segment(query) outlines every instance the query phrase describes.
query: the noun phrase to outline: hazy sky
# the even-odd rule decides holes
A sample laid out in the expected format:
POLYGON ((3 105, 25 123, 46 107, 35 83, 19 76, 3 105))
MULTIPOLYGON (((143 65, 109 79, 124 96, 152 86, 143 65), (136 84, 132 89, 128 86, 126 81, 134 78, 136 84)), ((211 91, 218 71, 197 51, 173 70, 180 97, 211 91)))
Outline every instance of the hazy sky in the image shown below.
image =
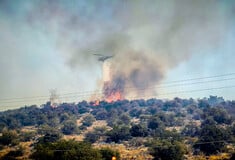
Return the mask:
POLYGON ((142 56, 146 63, 138 63, 140 68, 144 68, 143 73, 148 70, 159 72, 159 78, 154 77, 156 84, 150 86, 157 91, 155 96, 159 98, 171 98, 176 96, 186 98, 202 98, 211 95, 223 96, 227 99, 235 99, 235 88, 233 88, 235 75, 221 76, 203 80, 203 82, 188 80, 186 85, 178 85, 180 80, 234 73, 235 45, 235 1, 231 0, 149 0, 142 1, 137 0, 0 0, 0 71, 1 75, 0 82, 0 110, 34 103, 38 104, 43 103, 49 98, 49 89, 57 89, 62 101, 77 101, 83 99, 79 93, 75 94, 74 92, 101 90, 102 68, 102 63, 97 61, 93 53, 109 55, 115 55, 112 65, 123 66, 123 70, 128 70, 128 64, 124 68, 123 63, 131 63, 133 59, 131 54, 142 56), (229 88, 201 91, 205 89, 224 87, 228 86, 229 88), (165 85, 172 81, 178 81, 174 86, 165 85), (155 65, 144 65, 150 62, 155 65), (17 99, 23 97, 30 97, 32 98, 17 99), (177 94, 170 94, 174 92, 180 92, 177 94), (159 84, 165 86, 160 88, 159 84), (191 92, 191 90, 200 90, 191 92), (147 67, 158 68, 153 69, 147 67), (183 93, 180 91, 188 91, 183 93))

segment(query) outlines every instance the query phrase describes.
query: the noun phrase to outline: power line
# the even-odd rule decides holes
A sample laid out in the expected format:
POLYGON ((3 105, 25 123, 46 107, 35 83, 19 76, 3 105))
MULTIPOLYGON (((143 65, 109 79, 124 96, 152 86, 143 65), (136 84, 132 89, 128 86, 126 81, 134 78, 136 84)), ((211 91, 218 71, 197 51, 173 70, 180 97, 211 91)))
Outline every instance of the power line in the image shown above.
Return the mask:
MULTIPOLYGON (((235 74, 235 73, 231 73, 229 74, 218 75, 214 76, 202 77, 191 79, 176 81, 174 81, 174 83, 179 82, 181 83, 178 84, 174 84, 166 85, 165 88, 186 85, 188 86, 196 84, 200 84, 212 82, 226 81, 235 79, 235 78, 232 77, 220 79, 215 79, 203 81, 199 81, 188 83, 182 83, 181 82, 185 82, 193 80, 201 80, 210 78, 230 76, 235 74)), ((79 100, 83 100, 80 98, 86 99, 93 96, 96 97, 100 97, 97 99, 103 99, 103 92, 101 91, 98 92, 97 89, 95 92, 91 91, 83 92, 73 92, 62 94, 65 96, 60 96, 60 98, 66 99, 70 99, 68 100, 63 100, 65 101, 69 101, 75 103, 79 100), (90 93, 90 94, 87 93, 91 92, 90 93), (83 94, 86 93, 88 94, 83 94)), ((5 103, 7 105, 1 106, 0 107, 1 108, 12 108, 12 109, 20 106, 20 104, 18 105, 10 105, 8 104, 17 103, 25 103, 21 105, 23 106, 27 106, 27 103, 34 102, 32 103, 37 104, 36 102, 40 103, 44 103, 43 101, 49 100, 49 96, 34 96, 33 99, 24 99, 20 98, 16 99, 12 98, 7 101, 3 102, 0 99, 0 103, 5 103)), ((224 86, 220 87, 208 88, 192 90, 188 90, 172 92, 157 94, 153 94, 149 95, 143 94, 142 96, 130 97, 127 96, 128 99, 141 98, 143 99, 150 98, 158 96, 167 95, 171 95, 183 93, 201 92, 204 91, 217 90, 229 88, 234 88, 233 84, 232 86, 224 86)), ((163 86, 148 86, 147 88, 139 89, 128 87, 124 88, 127 90, 124 92, 131 92, 131 90, 138 91, 145 90, 150 91, 148 90, 153 90, 159 88, 164 88, 163 86)), ((170 84, 168 83, 163 83, 166 84, 170 84)))
POLYGON ((152 96, 155 96, 168 95, 183 93, 188 93, 197 92, 208 91, 217 90, 229 88, 235 88, 235 85, 230 85, 232 86, 224 86, 218 87, 208 88, 198 89, 190 90, 186 90, 180 91, 170 92, 159 94, 154 94, 156 95, 151 94, 142 96, 128 97, 131 98, 148 98, 152 96))
POLYGON ((235 73, 227 73, 229 74, 225 74, 210 76, 201 77, 186 79, 173 81, 169 81, 168 83, 172 83, 179 82, 188 81, 195 80, 208 79, 212 78, 223 77, 228 76, 235 75, 235 73))
MULTIPOLYGON (((201 89, 191 90, 187 90, 175 92, 171 92, 160 94, 151 94, 142 96, 128 97, 128 99, 144 98, 144 99, 147 98, 152 98, 158 96, 165 95, 169 95, 182 93, 186 93, 199 92, 205 91, 216 90, 224 89, 229 88, 235 88, 235 85, 230 85, 232 86, 224 86, 220 87, 208 88, 201 89)), ((3 106, 1 107, 0 108, 6 107, 5 108, 9 107, 10 106, 3 106)), ((73 96, 69 98, 75 97, 73 98, 78 98, 75 96, 73 96)), ((12 108, 14 107, 12 106, 10 107, 12 108)), ((14 106, 17 107, 19 106, 14 106)))
MULTIPOLYGON (((148 90, 162 88, 166 88, 178 86, 192 85, 196 84, 200 84, 214 82, 226 81, 230 80, 234 80, 235 78, 226 78, 222 79, 219 79, 206 81, 202 81, 190 83, 184 83, 178 84, 168 85, 164 87, 165 86, 149 86, 145 88, 137 88, 137 89, 133 87, 129 88, 125 88, 126 92, 134 90, 135 91, 148 90)), ((86 97, 94 95, 101 95, 104 93, 102 91, 98 92, 94 92, 90 94, 82 94, 82 92, 76 92, 64 94, 61 95, 66 95, 64 96, 59 96, 59 98, 63 98, 78 97, 83 98, 81 97, 86 97), (71 96, 66 96, 67 95, 73 95, 71 96)), ((2 103, 8 103, 23 102, 26 100, 24 99, 12 99, 10 100, 0 101, 2 103)), ((26 101, 44 100, 47 100, 48 98, 48 96, 39 96, 41 97, 36 97, 32 98, 29 100, 26 101)))
MULTIPOLYGON (((183 82, 199 80, 215 78, 228 76, 235 75, 235 73, 229 73, 227 74, 218 75, 212 76, 202 77, 187 79, 178 80, 176 81, 172 81, 158 85, 150 86, 142 85, 144 86, 137 86, 139 89, 137 89, 134 87, 125 87, 125 89, 143 90, 145 90, 149 88, 161 88, 172 87, 182 85, 203 84, 202 83, 216 82, 228 80, 234 80, 235 78, 228 78, 212 80, 195 82, 187 83, 181 83, 183 82), (172 84, 173 83, 180 83, 178 84, 172 84), (165 85, 167 84, 171 84, 172 85, 165 85), (142 87, 144 89, 140 89, 142 87)), ((20 101, 13 101, 15 102, 19 102, 24 101, 30 99, 36 99, 40 98, 41 100, 46 99, 50 96, 33 96, 31 97, 26 97, 10 98, 0 99, 1 104, 2 103, 7 103, 9 102, 14 103, 10 100, 22 100, 20 101)), ((103 93, 102 90, 96 90, 94 91, 89 91, 77 92, 73 92, 61 94, 59 95, 75 95, 75 94, 80 97, 98 94, 102 94, 103 93), (85 94, 86 93, 88 94, 85 94)))
MULTIPOLYGON (((229 80, 234 80, 235 78, 229 78, 227 79, 222 79, 206 81, 199 82, 187 83, 178 84, 166 86, 166 88, 170 87, 181 86, 189 85, 200 84, 214 82, 224 81, 229 80)), ((92 96, 92 95, 101 96, 103 95, 103 92, 97 92, 90 94, 80 94, 80 91, 78 95, 76 94, 72 95, 72 94, 73 93, 67 94, 63 94, 66 95, 70 95, 72 96, 59 96, 59 98, 69 98, 73 97, 80 98, 84 98, 92 96)), ((124 92, 129 92, 133 90, 134 91, 140 91, 145 90, 147 91, 160 88, 164 88, 165 87, 151 86, 149 87, 140 89, 132 88, 126 88, 126 91, 124 92)), ((21 102, 25 102, 24 98, 19 100, 3 101, 0 103, 12 103, 21 102)), ((38 100, 47 100, 48 98, 49 97, 42 98, 38 97, 37 99, 26 100, 29 102, 30 102, 38 100)), ((170 92, 170 94, 182 93, 182 91, 177 91, 179 92, 170 92)), ((193 92, 197 91, 199 90, 190 90, 186 92, 193 92)), ((160 95, 168 95, 169 93, 165 94, 157 94, 160 95)), ((214 89, 218 89, 216 88, 211 88, 214 89)), ((201 91, 200 89, 199 91, 201 91)), ((183 91, 185 92, 187 91, 183 91)), ((204 92, 204 89, 203 90, 204 92)))
POLYGON ((235 78, 228 78, 226 79, 219 79, 215 80, 203 81, 199 82, 187 83, 176 84, 164 86, 150 86, 146 88, 138 89, 135 88, 135 90, 147 90, 152 88, 153 89, 164 88, 168 88, 178 86, 192 85, 196 84, 200 84, 213 82, 217 82, 230 80, 234 80, 235 78))

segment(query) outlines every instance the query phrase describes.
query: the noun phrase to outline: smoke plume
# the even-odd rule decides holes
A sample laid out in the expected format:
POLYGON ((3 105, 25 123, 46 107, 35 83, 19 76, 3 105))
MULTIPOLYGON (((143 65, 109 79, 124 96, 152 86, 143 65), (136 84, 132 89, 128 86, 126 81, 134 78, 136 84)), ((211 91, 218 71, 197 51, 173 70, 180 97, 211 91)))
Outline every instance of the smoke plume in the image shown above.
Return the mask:
MULTIPOLYGON (((55 40, 55 44, 58 52, 58 56, 62 57, 66 60, 66 64, 74 71, 81 72, 81 70, 90 72, 89 79, 96 69, 101 66, 93 54, 113 55, 110 67, 110 81, 104 85, 104 94, 107 96, 117 91, 122 93, 122 96, 133 96, 142 94, 146 92, 149 85, 158 84, 164 79, 166 72, 190 58, 192 54, 198 54, 204 50, 213 49, 220 46, 229 28, 233 26, 231 20, 234 16, 232 5, 232 0, 227 2, 211 0, 181 0, 177 1, 173 0, 149 0, 145 1, 137 0, 126 0, 112 1, 106 0, 92 1, 57 1, 46 0, 42 1, 29 1, 22 7, 24 11, 19 19, 24 22, 27 26, 39 31, 38 33, 55 40)), ((3 9, 7 7, 2 2, 1 7, 3 9)), ((3 10, 6 15, 10 13, 3 10)))
POLYGON ((129 94, 136 95, 143 94, 150 84, 158 84, 164 77, 167 70, 190 58, 191 54, 197 54, 196 51, 205 49, 219 45, 227 26, 228 22, 227 12, 223 11, 218 12, 217 8, 221 5, 219 2, 198 0, 200 1, 180 1, 120 1, 112 2, 102 1, 85 4, 84 9, 79 8, 79 14, 73 14, 65 8, 56 3, 42 4, 43 15, 39 17, 50 19, 47 25, 52 26, 56 23, 57 31, 55 34, 59 37, 57 42, 63 53, 66 52, 67 62, 72 68, 88 68, 93 66, 97 63, 91 54, 96 53, 107 55, 115 55, 111 62, 111 82, 105 82, 104 88, 104 93, 106 97, 118 91, 123 97, 129 94), (109 11, 103 11, 104 8, 109 11))

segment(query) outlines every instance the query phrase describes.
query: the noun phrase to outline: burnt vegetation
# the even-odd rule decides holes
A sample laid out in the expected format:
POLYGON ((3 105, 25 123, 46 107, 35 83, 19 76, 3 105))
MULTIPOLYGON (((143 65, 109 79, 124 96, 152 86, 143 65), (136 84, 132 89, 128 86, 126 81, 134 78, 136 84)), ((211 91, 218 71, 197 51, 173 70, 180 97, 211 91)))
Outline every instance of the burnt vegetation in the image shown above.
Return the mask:
POLYGON ((234 123, 235 109, 235 101, 225 101, 222 97, 210 96, 209 98, 199 99, 184 99, 176 98, 172 100, 149 99, 145 100, 141 99, 137 100, 123 100, 109 103, 105 101, 101 101, 98 105, 94 106, 93 102, 82 101, 77 104, 71 104, 65 103, 61 104, 55 108, 52 108, 49 102, 41 107, 33 106, 26 106, 19 109, 5 111, 0 113, 0 148, 12 147, 16 149, 4 155, 6 157, 12 154, 11 158, 23 155, 24 148, 19 148, 22 142, 31 142, 31 152, 28 158, 35 159, 71 159, 81 159, 81 157, 88 159, 109 159, 113 156, 120 160, 121 155, 118 151, 107 148, 96 149, 92 144, 114 144, 112 143, 124 144, 129 147, 138 147, 143 146, 148 148, 148 153, 155 159, 186 159, 190 157, 201 155, 209 156, 223 153, 227 153, 232 160, 235 141, 235 127, 234 123), (80 142, 74 140, 64 140, 63 136, 70 135, 80 135, 84 134, 84 139, 80 142), (107 126, 97 126, 90 129, 94 123, 99 121, 104 121, 107 126), (24 131, 27 127, 32 129, 29 131, 24 131))

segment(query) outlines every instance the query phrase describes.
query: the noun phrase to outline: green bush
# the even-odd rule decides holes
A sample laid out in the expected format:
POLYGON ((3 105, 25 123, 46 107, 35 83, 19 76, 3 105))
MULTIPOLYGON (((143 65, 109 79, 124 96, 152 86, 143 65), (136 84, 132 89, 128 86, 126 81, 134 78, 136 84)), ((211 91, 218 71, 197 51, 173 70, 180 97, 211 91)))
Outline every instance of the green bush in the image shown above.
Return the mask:
POLYGON ((153 145, 152 143, 152 147, 150 147, 150 153, 154 158, 154 160, 182 160, 186 152, 186 148, 183 143, 176 141, 163 140, 159 141, 156 141, 153 145))
POLYGON ((67 140, 59 140, 59 141, 52 143, 43 144, 39 144, 35 146, 35 150, 31 156, 30 158, 37 160, 48 160, 46 159, 55 160, 98 160, 102 160, 99 150, 92 148, 93 147, 89 144, 84 142, 77 142, 73 140, 65 141, 67 140))
POLYGON ((11 130, 4 130, 1 137, 0 138, 0 144, 5 145, 10 145, 14 146, 18 144, 19 142, 19 138, 17 133, 15 132, 17 131, 11 130))
POLYGON ((102 156, 102 160, 112 160, 112 157, 116 157, 117 160, 120 160, 120 153, 117 151, 115 151, 109 148, 104 148, 100 149, 100 152, 102 156))

